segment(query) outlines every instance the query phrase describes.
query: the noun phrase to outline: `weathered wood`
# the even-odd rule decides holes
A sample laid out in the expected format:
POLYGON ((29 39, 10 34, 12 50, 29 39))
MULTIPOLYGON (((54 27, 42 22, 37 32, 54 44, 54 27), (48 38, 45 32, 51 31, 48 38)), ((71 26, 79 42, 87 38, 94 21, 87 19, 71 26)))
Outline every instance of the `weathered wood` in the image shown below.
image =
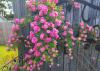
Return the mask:
MULTIPOLYGON (((50 68, 48 63, 45 63, 41 69, 40 71, 95 71, 97 70, 93 70, 95 69, 91 68, 91 64, 94 68, 98 69, 97 71, 99 71, 100 71, 100 61, 98 58, 99 61, 97 61, 97 64, 93 63, 91 60, 92 57, 96 57, 97 55, 97 51, 94 50, 96 49, 92 46, 90 46, 92 47, 86 50, 83 49, 82 46, 81 47, 76 50, 75 49, 74 55, 74 59, 70 61, 68 57, 62 53, 61 54, 59 57, 54 60, 54 66, 53 64, 52 68, 50 68), (57 64, 59 64, 59 67, 57 67, 57 64)), ((72 24, 74 25, 79 24, 80 21, 82 21, 81 13, 84 5, 83 6, 82 4, 80 9, 74 9, 76 8, 71 9, 70 13, 69 11, 67 11, 66 7, 66 3, 62 3, 65 11, 65 16, 67 21, 68 19, 71 23, 72 24)), ((95 10, 89 7, 87 7, 84 13, 85 13, 84 16, 85 19, 91 18, 90 22, 88 23, 89 25, 100 24, 100 18, 99 14, 100 16, 100 11, 95 10)), ((25 3, 24 1, 26 0, 17 0, 14 2, 16 7, 13 9, 15 9, 15 13, 16 17, 24 17, 25 15, 25 10, 24 5, 25 7, 25 3)), ((84 0, 83 1, 85 5, 85 2, 86 1, 93 4, 99 6, 100 6, 100 0, 85 0, 84 2, 84 0)), ((26 35, 28 34, 28 31, 26 31, 22 30, 24 31, 23 34, 26 35)), ((24 50, 25 47, 24 46, 22 50, 20 49, 19 53, 20 51, 24 50)), ((21 57, 24 55, 22 54, 18 55, 21 57)), ((100 59, 100 55, 99 53, 99 57, 100 59)), ((39 70, 35 70, 33 71, 37 71, 39 70)), ((65 0, 60 0, 63 1, 65 0)), ((90 7, 90 4, 89 5, 90 7)))

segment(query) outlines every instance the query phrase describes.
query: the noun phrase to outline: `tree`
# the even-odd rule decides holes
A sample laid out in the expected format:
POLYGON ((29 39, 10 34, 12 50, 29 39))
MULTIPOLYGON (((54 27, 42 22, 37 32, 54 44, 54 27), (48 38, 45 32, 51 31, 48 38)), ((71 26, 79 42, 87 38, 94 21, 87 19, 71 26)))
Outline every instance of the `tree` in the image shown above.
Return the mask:
POLYGON ((4 9, 6 9, 6 7, 3 2, 4 1, 6 0, 0 0, 0 15, 6 16, 5 15, 6 13, 4 9))
POLYGON ((4 2, 5 1, 6 2, 10 2, 7 0, 0 0, 0 15, 4 16, 5 18, 10 19, 14 18, 14 14, 10 13, 11 14, 6 14, 8 13, 4 10, 8 8, 7 7, 4 2))

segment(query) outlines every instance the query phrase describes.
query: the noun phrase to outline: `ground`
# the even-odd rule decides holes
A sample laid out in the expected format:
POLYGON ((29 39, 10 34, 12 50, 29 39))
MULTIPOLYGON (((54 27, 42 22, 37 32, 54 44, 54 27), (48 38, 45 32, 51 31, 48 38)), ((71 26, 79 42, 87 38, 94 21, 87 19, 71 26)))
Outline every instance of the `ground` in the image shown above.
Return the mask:
POLYGON ((12 50, 11 51, 7 51, 7 46, 3 45, 0 45, 0 69, 2 66, 3 65, 8 62, 14 58, 18 55, 17 53, 17 49, 16 51, 12 50))

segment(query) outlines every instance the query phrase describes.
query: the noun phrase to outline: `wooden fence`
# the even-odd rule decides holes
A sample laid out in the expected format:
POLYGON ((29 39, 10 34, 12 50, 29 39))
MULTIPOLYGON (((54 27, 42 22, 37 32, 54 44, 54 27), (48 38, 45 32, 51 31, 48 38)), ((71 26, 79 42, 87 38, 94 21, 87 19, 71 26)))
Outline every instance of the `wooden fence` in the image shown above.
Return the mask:
MULTIPOLYGON (((66 54, 65 56, 62 52, 61 55, 57 58, 55 58, 54 65, 50 68, 48 63, 45 64, 40 71, 100 71, 100 53, 96 51, 94 47, 96 46, 93 45, 92 44, 88 50, 86 50, 82 48, 83 46, 83 45, 79 48, 74 50, 74 59, 72 60, 71 61, 66 54), (95 60, 94 58, 95 56, 95 60)), ((81 8, 80 9, 72 8, 70 12, 68 11, 67 7, 67 5, 68 7, 67 2, 66 2, 62 3, 62 4, 64 8, 64 10, 66 14, 65 16, 67 20, 68 20, 74 25, 79 24, 79 22, 83 20, 81 14, 84 6, 85 5, 81 4, 81 8)), ((87 6, 84 12, 84 15, 83 15, 85 19, 89 19, 87 18, 91 19, 87 22, 85 23, 88 23, 90 25, 100 24, 99 21, 100 23, 100 10, 98 10, 91 8, 87 6)), ((21 17, 25 17, 27 15, 25 5, 25 0, 15 0, 14 2, 14 6, 15 16, 20 18, 21 17)), ((84 0, 82 1, 86 1, 94 5, 100 6, 100 0, 84 0)), ((60 0, 60 2, 64 1, 66 0, 60 0)), ((33 71, 37 71, 39 70, 35 70, 33 71)), ((19 51, 20 53, 20 50, 19 51)))

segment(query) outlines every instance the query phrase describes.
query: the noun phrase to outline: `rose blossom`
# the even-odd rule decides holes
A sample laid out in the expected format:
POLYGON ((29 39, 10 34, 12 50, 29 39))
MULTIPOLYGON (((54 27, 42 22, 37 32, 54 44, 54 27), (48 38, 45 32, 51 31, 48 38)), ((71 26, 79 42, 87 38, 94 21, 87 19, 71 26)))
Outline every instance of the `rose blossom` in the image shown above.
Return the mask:
POLYGON ((61 20, 56 19, 55 22, 56 26, 61 26, 62 22, 61 20))
POLYGON ((68 33, 72 35, 73 35, 73 29, 69 29, 68 33))
POLYGON ((32 21, 30 25, 32 29, 33 28, 35 27, 33 26, 37 26, 37 22, 35 20, 33 23, 32 21))
POLYGON ((34 56, 38 57, 42 54, 38 51, 36 51, 35 53, 34 51, 34 56))
POLYGON ((40 27, 38 26, 34 26, 34 28, 33 28, 35 33, 38 33, 40 31, 40 27))
POLYGON ((43 16, 43 11, 39 11, 39 16, 43 16))
POLYGON ((30 48, 29 53, 33 53, 33 49, 31 49, 30 48))
POLYGON ((90 31, 88 32, 92 31, 93 27, 91 26, 90 26, 88 31, 90 31))
POLYGON ((38 39, 35 37, 32 38, 32 43, 37 43, 38 39))
POLYGON ((68 21, 66 21, 66 26, 70 26, 70 22, 68 21))
POLYGON ((47 37, 46 39, 45 37, 45 42, 49 43, 50 42, 53 40, 49 37, 47 37))
POLYGON ((40 39, 43 40, 45 35, 46 34, 42 33, 40 35, 40 39))
POLYGON ((65 31, 61 34, 64 36, 68 35, 67 34, 67 32, 65 31))
POLYGON ((37 10, 36 6, 32 5, 30 8, 31 11, 35 12, 37 10))
POLYGON ((77 39, 73 36, 71 36, 72 41, 73 40, 75 40, 77 39))
POLYGON ((31 30, 30 33, 30 37, 29 35, 30 39, 33 39, 31 38, 35 36, 35 35, 31 30))
POLYGON ((48 15, 54 18, 58 16, 58 12, 57 11, 53 11, 48 15))
POLYGON ((13 24, 12 27, 12 31, 15 32, 20 30, 19 25, 17 25, 13 24))
POLYGON ((84 22, 81 22, 80 25, 80 26, 83 30, 84 26, 84 22))
POLYGON ((41 23, 45 23, 46 21, 47 20, 43 17, 41 17, 40 20, 41 23))
POLYGON ((42 52, 43 52, 47 49, 44 47, 43 47, 39 50, 42 52))
POLYGON ((38 21, 39 20, 39 16, 37 15, 35 16, 34 17, 34 21, 38 21))
POLYGON ((14 20, 15 24, 19 24, 20 23, 20 19, 17 18, 14 20))
POLYGON ((35 45, 38 47, 42 46, 42 42, 40 42, 35 45))
POLYGON ((43 4, 39 4, 38 9, 38 10, 42 11, 44 15, 46 15, 48 11, 48 7, 47 6, 43 4))

